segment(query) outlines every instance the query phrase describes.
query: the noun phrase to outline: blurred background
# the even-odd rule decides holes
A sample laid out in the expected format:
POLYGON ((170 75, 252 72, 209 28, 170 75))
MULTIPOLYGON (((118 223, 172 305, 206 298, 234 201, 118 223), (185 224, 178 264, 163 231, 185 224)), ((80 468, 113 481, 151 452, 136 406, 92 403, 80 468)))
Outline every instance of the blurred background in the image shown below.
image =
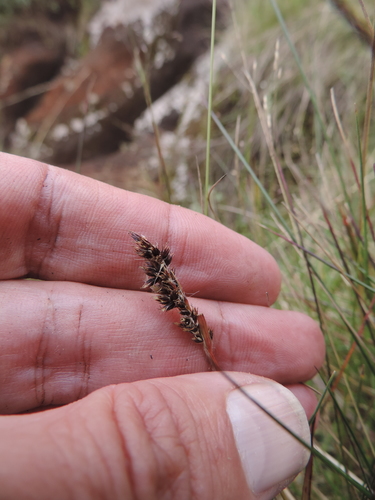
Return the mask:
MULTIPOLYGON (((205 0, 0 0, 0 143, 3 150, 69 168, 118 186, 164 198, 191 207, 199 203, 197 166, 203 168, 206 144, 207 96, 209 84, 209 49, 212 1, 205 0), (160 175, 160 161, 168 177, 168 194, 160 175), (152 113, 146 109, 155 102, 152 113)), ((217 16, 214 87, 214 109, 254 166, 269 188, 273 169, 267 167, 268 149, 244 73, 255 65, 254 81, 264 106, 268 106, 273 119, 273 138, 290 170, 303 163, 305 168, 315 162, 315 127, 311 101, 269 1, 218 0, 217 16)), ((335 2, 291 0, 282 9, 321 107, 331 114, 330 87, 334 87, 338 109, 343 120, 353 121, 354 102, 359 109, 366 96, 367 72, 371 34, 357 2, 335 2)), ((237 197, 239 184, 243 184, 235 156, 225 140, 214 130, 211 165, 213 178, 217 180, 223 173, 230 175, 225 184, 226 195, 237 197)))

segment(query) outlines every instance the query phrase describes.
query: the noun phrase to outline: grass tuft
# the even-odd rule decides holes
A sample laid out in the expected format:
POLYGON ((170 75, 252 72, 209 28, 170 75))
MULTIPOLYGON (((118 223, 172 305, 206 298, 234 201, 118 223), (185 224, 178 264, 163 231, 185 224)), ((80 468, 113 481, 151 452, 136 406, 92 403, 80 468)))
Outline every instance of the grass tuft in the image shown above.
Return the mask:
MULTIPOLYGON (((374 86, 375 44, 363 43, 352 28, 323 1, 309 5, 297 0, 281 8, 275 0, 267 2, 239 2, 232 5, 233 29, 228 35, 230 42, 216 48, 215 58, 222 58, 214 79, 210 77, 211 115, 214 125, 210 141, 210 177, 217 179, 224 173, 227 177, 211 193, 211 200, 221 221, 269 249, 278 261, 284 275, 284 285, 276 307, 306 312, 319 322, 327 342, 326 363, 310 384, 319 394, 319 424, 314 431, 314 457, 307 470, 304 484, 298 477, 288 492, 298 498, 329 498, 352 499, 374 498, 375 428, 375 235, 374 227, 375 203, 374 165, 375 161, 375 129, 372 115, 374 86)), ((363 19, 356 18, 370 33, 369 20, 375 13, 364 10, 363 19)))

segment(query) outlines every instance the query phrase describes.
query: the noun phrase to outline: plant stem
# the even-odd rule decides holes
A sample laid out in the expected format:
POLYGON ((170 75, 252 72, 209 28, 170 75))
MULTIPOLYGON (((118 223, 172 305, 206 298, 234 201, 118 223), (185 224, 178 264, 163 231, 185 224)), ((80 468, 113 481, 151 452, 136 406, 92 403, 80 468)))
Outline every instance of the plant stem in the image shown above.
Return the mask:
POLYGON ((207 125, 206 148, 205 176, 204 203, 204 214, 208 216, 208 209, 209 207, 208 198, 210 179, 210 151, 211 129, 212 96, 213 84, 213 74, 214 52, 215 38, 216 16, 216 0, 213 0, 212 5, 211 37, 210 54, 210 70, 209 87, 208 102, 207 125))

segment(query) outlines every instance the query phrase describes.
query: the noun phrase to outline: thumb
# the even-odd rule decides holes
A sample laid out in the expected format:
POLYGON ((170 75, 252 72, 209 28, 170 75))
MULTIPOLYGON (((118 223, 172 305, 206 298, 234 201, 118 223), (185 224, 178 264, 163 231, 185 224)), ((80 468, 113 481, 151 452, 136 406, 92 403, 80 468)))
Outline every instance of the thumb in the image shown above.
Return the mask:
MULTIPOLYGON (((0 459, 2 466, 0 470, 1 498, 6 499, 110 499, 138 499, 142 500, 163 499, 270 499, 286 485, 305 466, 309 455, 306 449, 216 372, 145 381, 106 387, 93 393, 82 400, 63 407, 33 414, 0 417, 0 459)), ((237 373, 232 376, 260 403, 305 441, 309 442, 309 431, 304 410, 290 391, 276 383, 260 377, 237 373)), ((307 407, 313 403, 308 389, 299 386, 296 392, 307 407)))

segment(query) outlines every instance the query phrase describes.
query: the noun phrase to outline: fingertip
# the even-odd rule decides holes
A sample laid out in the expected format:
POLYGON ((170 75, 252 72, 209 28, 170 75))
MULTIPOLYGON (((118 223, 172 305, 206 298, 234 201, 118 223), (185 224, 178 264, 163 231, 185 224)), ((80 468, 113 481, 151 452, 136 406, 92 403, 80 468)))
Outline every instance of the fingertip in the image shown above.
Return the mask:
POLYGON ((301 405, 304 409, 308 420, 310 420, 316 409, 317 405, 317 397, 313 390, 309 387, 304 384, 296 384, 294 385, 288 385, 287 387, 295 396, 299 401, 301 405))
POLYGON ((304 378, 299 380, 302 381, 309 380, 315 376, 324 362, 326 350, 325 340, 321 329, 318 322, 306 314, 298 311, 288 311, 288 314, 294 317, 294 325, 295 331, 299 333, 300 338, 304 341, 305 345, 304 351, 300 350, 299 364, 303 364, 304 360, 303 356, 310 361, 306 367, 307 369, 304 378))
POLYGON ((247 237, 238 233, 207 217, 178 206, 171 206, 169 212, 168 226, 166 230, 168 242, 174 254, 174 264, 188 293, 193 292, 198 297, 224 301, 266 306, 273 305, 280 291, 281 285, 281 273, 277 262, 269 252, 247 237), (193 266, 196 272, 190 271, 193 266))

